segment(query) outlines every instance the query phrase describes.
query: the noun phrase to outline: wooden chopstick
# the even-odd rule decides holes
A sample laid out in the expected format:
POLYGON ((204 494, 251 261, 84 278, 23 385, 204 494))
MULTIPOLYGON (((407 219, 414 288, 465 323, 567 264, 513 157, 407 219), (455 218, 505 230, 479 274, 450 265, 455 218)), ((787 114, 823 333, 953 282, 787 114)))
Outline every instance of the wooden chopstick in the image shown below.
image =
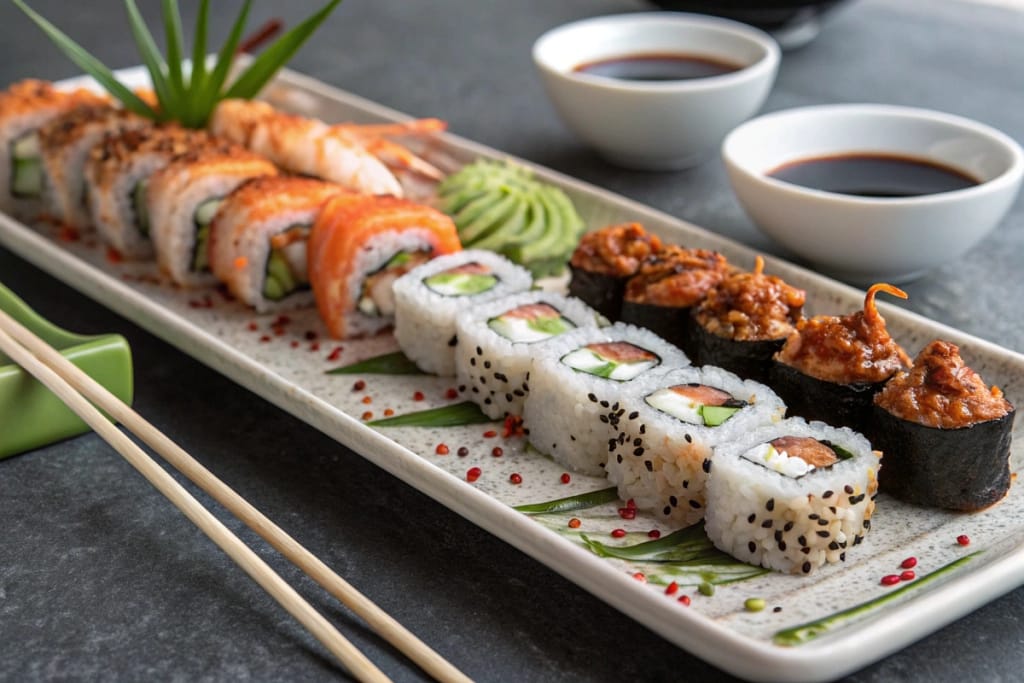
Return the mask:
POLYGON ((84 399, 83 395, 133 432, 186 476, 255 531, 276 549, 362 618, 383 637, 439 681, 464 683, 471 680, 353 587, 168 438, 115 396, 4 312, 0 310, 0 348, 52 390, 183 511, 255 579, 341 659, 350 670, 362 679, 361 671, 373 674, 362 680, 386 680, 382 674, 260 560, 131 441, 84 399), (218 540, 226 537, 234 539, 227 544, 233 549, 240 545, 246 558, 245 564, 218 540), (216 538, 203 524, 217 530, 216 538), (259 577, 250 569, 261 566, 259 577), (273 578, 264 583, 261 578, 268 574, 273 578), (288 604, 283 598, 291 591, 288 604), (281 584, 288 590, 281 593, 281 584))

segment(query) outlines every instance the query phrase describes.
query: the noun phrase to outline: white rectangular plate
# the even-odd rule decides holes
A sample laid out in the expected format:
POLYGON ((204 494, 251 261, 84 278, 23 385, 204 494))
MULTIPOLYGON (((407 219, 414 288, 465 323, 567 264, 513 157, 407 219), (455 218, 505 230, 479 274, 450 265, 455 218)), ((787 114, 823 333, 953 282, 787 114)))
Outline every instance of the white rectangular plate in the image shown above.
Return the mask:
MULTIPOLYGON (((0 213, 0 244, 341 442, 409 484, 540 561, 674 643, 732 673, 756 680, 814 681, 832 679, 896 651, 1024 582, 1024 496, 1019 485, 995 508, 969 516, 910 507, 879 495, 872 531, 841 566, 825 567, 806 578, 772 573, 718 587, 713 598, 697 593, 694 577, 664 567, 600 558, 581 545, 581 532, 612 545, 646 542, 649 529, 669 530, 641 514, 634 520, 621 520, 615 503, 568 514, 531 518, 512 509, 513 505, 540 502, 608 487, 604 480, 575 475, 565 484, 559 465, 526 449, 522 438, 502 438, 500 424, 442 429, 395 428, 375 430, 362 423, 365 411, 380 419, 388 408, 400 414, 453 402, 446 395, 454 380, 424 376, 328 375, 324 371, 397 348, 390 337, 338 343, 327 339, 314 310, 290 314, 288 323, 256 314, 213 291, 184 292, 159 282, 154 264, 115 263, 92 237, 65 243, 54 230, 29 228, 0 213), (826 617, 895 590, 879 585, 880 576, 897 572, 902 559, 913 554, 920 577, 975 551, 979 553, 947 575, 855 617, 839 621, 823 635, 795 648, 772 644, 775 632, 826 617), (677 578, 693 603, 687 608, 656 583, 677 578), (744 599, 751 596, 764 597, 769 608, 757 613, 744 610, 744 599), (608 532, 618 526, 630 532, 623 540, 612 539, 608 532), (468 483, 466 473, 472 466, 482 469, 478 480, 468 483), (959 547, 955 540, 960 533, 971 536, 970 548, 959 547), (566 526, 571 515, 582 519, 579 530, 566 526), (447 456, 435 452, 441 442, 450 447, 447 456), (513 471, 523 478, 518 486, 509 481, 513 471), (362 391, 352 388, 358 378, 367 382, 362 391), (494 458, 492 447, 500 445, 505 454, 494 458), (455 455, 460 445, 469 448, 468 456, 455 455), (636 580, 635 572, 647 574, 648 582, 636 580), (500 436, 484 436, 494 428, 500 436)), ((589 227, 637 220, 669 242, 720 250, 736 265, 751 266, 755 255, 751 250, 657 211, 551 171, 522 162, 570 194, 589 227)), ((913 355, 933 338, 945 338, 960 345, 967 362, 1018 404, 1024 395, 1024 356, 883 303, 881 307, 894 337, 913 355)), ((395 121, 408 117, 294 73, 284 72, 267 91, 267 98, 280 106, 331 121, 395 121)), ((767 270, 808 291, 808 313, 844 313, 862 307, 863 293, 782 261, 768 258, 767 270)), ((430 153, 440 164, 452 167, 478 157, 502 158, 499 152, 447 134, 430 153)), ((1011 462, 1015 473, 1024 458, 1024 427, 1018 419, 1011 462)), ((119 73, 130 84, 142 83, 145 73, 137 67, 119 73)))

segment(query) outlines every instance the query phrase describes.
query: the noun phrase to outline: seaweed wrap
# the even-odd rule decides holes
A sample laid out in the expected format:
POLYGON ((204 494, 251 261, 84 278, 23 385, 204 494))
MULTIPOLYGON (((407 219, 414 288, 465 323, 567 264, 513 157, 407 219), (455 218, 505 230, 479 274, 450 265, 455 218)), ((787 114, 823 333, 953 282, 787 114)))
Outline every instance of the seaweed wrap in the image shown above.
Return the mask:
POLYGON ((212 272, 235 297, 262 313, 268 311, 302 307, 314 303, 307 270, 307 242, 311 228, 326 201, 335 195, 345 191, 340 186, 315 179, 290 176, 262 176, 249 181, 227 196, 211 223, 209 241, 209 261, 212 272))
POLYGON ((716 449, 706 487, 705 531, 715 546, 739 560, 784 572, 806 574, 825 564, 845 561, 847 550, 861 543, 871 527, 882 455, 873 450, 865 437, 849 429, 791 418, 771 426, 760 428, 716 449))
POLYGON ((455 348, 457 344, 456 317, 463 310, 531 289, 533 281, 529 271, 498 254, 486 250, 470 249, 436 258, 415 268, 396 280, 392 288, 395 300, 395 338, 402 350, 421 370, 443 376, 455 375, 455 348))
POLYGON ((733 372, 742 377, 768 383, 773 354, 778 352, 801 318, 806 296, 804 291, 786 284, 781 278, 763 273, 764 259, 757 255, 753 272, 733 272, 707 293, 706 298, 693 310, 694 322, 688 329, 693 336, 688 346, 692 351, 692 359, 696 365, 715 365, 733 372))
POLYGON ((627 387, 654 374, 690 364, 688 358, 676 347, 648 330, 622 323, 588 331, 551 345, 550 351, 536 361, 530 380, 531 390, 524 405, 524 427, 533 446, 569 469, 591 475, 603 475, 614 435, 613 422, 627 411, 620 393, 627 387))
POLYGON ((14 84, 0 93, 0 210, 19 218, 27 220, 36 220, 44 209, 44 179, 40 145, 38 133, 40 128, 55 117, 80 107, 106 103, 107 99, 84 89, 69 91, 58 90, 51 83, 37 80, 26 80, 14 84))
POLYGON ((997 387, 987 387, 983 379, 965 364, 956 345, 950 342, 936 340, 920 351, 910 370, 897 373, 874 398, 873 443, 886 454, 886 467, 880 482, 883 491, 910 503, 962 511, 980 510, 997 502, 1005 496, 1011 484, 1009 463, 1011 439, 1015 409, 997 387))
POLYGON ((721 368, 708 366, 703 368, 684 368, 650 376, 625 388, 618 398, 619 409, 608 412, 612 431, 606 468, 609 481, 617 486, 619 495, 624 500, 633 499, 638 509, 650 511, 657 517, 674 526, 688 526, 701 520, 705 512, 705 483, 719 445, 733 441, 754 429, 782 421, 785 405, 767 386, 739 377, 721 368))
POLYGON ((691 309, 702 301, 710 290, 719 284, 729 272, 729 266, 723 254, 705 249, 691 249, 671 244, 657 252, 640 265, 637 274, 628 280, 619 319, 624 322, 647 328, 681 348, 690 356, 689 340, 693 337, 686 329, 692 324, 691 309))
POLYGON ((790 413, 837 426, 848 426, 862 432, 866 431, 870 417, 873 397, 893 375, 909 366, 910 360, 907 354, 888 333, 884 320, 877 310, 875 300, 877 293, 884 292, 906 299, 904 291, 880 282, 867 290, 863 310, 844 316, 819 316, 801 320, 774 358, 769 383, 786 403, 790 413))
POLYGON ((569 293, 583 300, 610 320, 619 320, 627 280, 637 273, 642 262, 663 248, 661 241, 656 235, 648 234, 640 223, 626 223, 607 227, 587 233, 582 237, 569 262, 571 274, 569 293))
POLYGON ((538 358, 553 354, 552 344, 561 337, 576 334, 582 329, 596 328, 600 318, 598 313, 578 299, 544 291, 532 291, 491 301, 463 312, 456 319, 457 345, 455 349, 455 367, 460 389, 464 387, 469 397, 489 417, 497 419, 510 415, 523 415, 524 404, 536 375, 534 368, 538 358))

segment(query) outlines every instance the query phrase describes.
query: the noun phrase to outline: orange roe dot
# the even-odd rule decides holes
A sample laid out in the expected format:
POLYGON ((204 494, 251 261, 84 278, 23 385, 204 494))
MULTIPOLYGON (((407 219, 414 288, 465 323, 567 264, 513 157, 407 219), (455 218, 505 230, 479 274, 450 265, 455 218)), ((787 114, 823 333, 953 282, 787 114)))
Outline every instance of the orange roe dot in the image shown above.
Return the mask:
POLYGON ((235 269, 240 270, 244 270, 248 265, 248 260, 245 256, 240 256, 233 260, 235 261, 233 263, 235 269))
POLYGON ((360 401, 364 404, 371 404, 372 402, 372 397, 368 395, 365 395, 360 401))
POLYGON ((568 520, 568 527, 575 529, 581 527, 581 520, 575 517, 568 520))
POLYGON ((632 575, 634 579, 646 584, 647 580, 645 574, 641 572, 637 572, 632 575))
POLYGON ((435 449, 435 453, 439 455, 445 455, 449 454, 449 447, 443 443, 439 443, 435 449))
POLYGON ((566 484, 570 483, 571 479, 571 477, 568 473, 564 473, 560 476, 560 480, 562 484, 566 484))
POLYGON ((353 385, 352 390, 357 392, 363 390, 366 386, 366 382, 363 380, 357 380, 353 385))
POLYGON ((392 408, 388 408, 384 410, 384 415, 388 417, 393 416, 395 412, 392 408))
POLYGON ((367 411, 362 414, 362 418, 365 422, 365 420, 369 420, 373 418, 373 414, 371 411, 367 411))

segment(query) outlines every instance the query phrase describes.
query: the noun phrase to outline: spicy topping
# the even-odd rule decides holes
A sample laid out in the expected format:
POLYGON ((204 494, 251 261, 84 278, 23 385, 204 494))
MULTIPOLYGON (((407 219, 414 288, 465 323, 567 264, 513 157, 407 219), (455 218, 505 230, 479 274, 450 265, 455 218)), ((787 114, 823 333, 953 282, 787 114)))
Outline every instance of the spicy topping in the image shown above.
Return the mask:
POLYGON ((707 331, 720 337, 741 341, 755 341, 783 339, 793 331, 797 322, 802 318, 802 308, 806 299, 806 292, 785 283, 780 277, 763 274, 764 258, 758 254, 753 272, 738 272, 725 277, 716 287, 710 290, 696 312, 696 320, 707 331))
POLYGON ((937 339, 921 350, 909 372, 899 372, 874 399, 877 405, 899 418, 933 428, 950 429, 966 427, 976 423, 1001 418, 1014 409, 997 387, 988 388, 982 378, 964 363, 956 344, 937 339))
POLYGON ((561 360, 564 364, 578 371, 601 377, 618 381, 629 381, 661 363, 660 359, 656 354, 627 342, 607 342, 590 344, 579 348, 563 356, 561 360))
POLYGON ((543 303, 521 305, 489 320, 487 324, 489 328, 514 343, 534 343, 559 335, 577 327, 551 305, 543 303))
POLYGON ((637 273, 627 282, 625 297, 628 302, 671 307, 685 307, 692 306, 703 300, 709 290, 719 284, 730 270, 724 255, 705 249, 687 249, 673 244, 658 252, 641 264, 637 273))
POLYGON ((634 275, 643 261, 662 248, 661 240, 656 236, 647 233, 640 223, 628 223, 605 227, 584 235, 569 261, 573 267, 580 270, 623 278, 634 275))
POLYGON ((906 299, 906 292, 887 284, 881 283, 872 286, 867 292, 863 311, 858 311, 846 316, 818 316, 800 321, 787 339, 782 349, 775 355, 775 359, 817 379, 841 384, 872 383, 882 382, 910 364, 910 358, 888 333, 884 320, 877 310, 875 302, 876 294, 881 291, 906 299))

